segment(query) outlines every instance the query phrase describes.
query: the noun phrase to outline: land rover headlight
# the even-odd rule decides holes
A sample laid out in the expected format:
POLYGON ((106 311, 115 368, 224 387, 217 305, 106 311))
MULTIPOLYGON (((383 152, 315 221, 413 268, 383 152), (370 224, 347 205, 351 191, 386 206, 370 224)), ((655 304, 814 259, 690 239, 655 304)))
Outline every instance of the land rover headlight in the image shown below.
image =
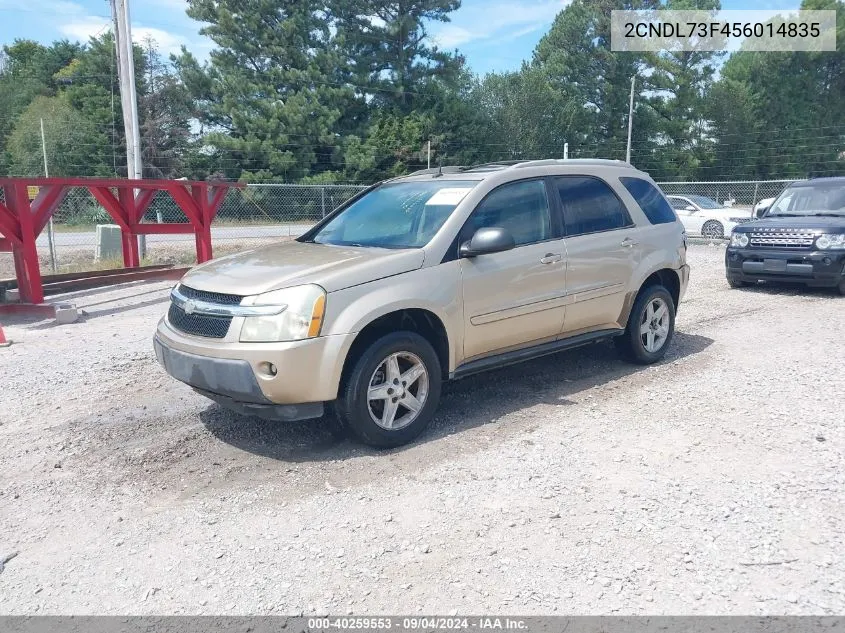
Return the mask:
POLYGON ((749 242, 749 238, 747 233, 741 232, 733 232, 731 236, 731 241, 730 245, 736 247, 743 247, 747 246, 749 242))
POLYGON ((845 234, 821 234, 816 240, 816 247, 823 250, 830 249, 845 249, 845 234))
POLYGON ((251 316, 245 317, 240 336, 240 342, 272 342, 295 341, 319 336, 325 310, 326 296, 324 289, 317 285, 311 284, 282 289, 258 295, 251 304, 255 306, 276 306, 284 308, 278 313, 268 316, 251 316))

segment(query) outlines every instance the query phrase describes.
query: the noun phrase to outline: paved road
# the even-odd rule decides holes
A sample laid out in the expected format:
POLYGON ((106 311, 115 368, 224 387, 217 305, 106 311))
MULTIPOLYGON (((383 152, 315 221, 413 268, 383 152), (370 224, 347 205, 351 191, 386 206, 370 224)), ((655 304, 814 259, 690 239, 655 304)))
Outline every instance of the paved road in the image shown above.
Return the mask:
MULTIPOLYGON (((280 224, 276 225, 252 226, 221 226, 212 228, 212 240, 256 239, 300 235, 310 228, 310 224, 280 224)), ((96 244, 96 235, 95 231, 87 232, 63 232, 59 231, 54 233, 54 241, 57 248, 69 246, 92 246, 96 244)), ((191 234, 177 234, 175 235, 147 235, 147 243, 190 241, 192 238, 191 234)), ((37 239, 37 246, 46 248, 48 244, 48 238, 45 230, 37 239)))

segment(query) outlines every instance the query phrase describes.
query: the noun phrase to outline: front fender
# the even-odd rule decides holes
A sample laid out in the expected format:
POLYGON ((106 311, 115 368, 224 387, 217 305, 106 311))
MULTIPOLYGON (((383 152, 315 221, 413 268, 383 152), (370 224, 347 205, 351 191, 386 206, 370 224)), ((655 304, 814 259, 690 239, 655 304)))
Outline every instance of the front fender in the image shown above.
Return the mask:
POLYGON ((449 372, 453 371, 459 360, 459 350, 463 350, 463 305, 459 262, 453 261, 435 266, 424 268, 330 293, 327 298, 326 317, 322 332, 327 335, 357 333, 375 320, 392 312, 408 309, 420 309, 429 311, 439 318, 446 330, 449 343, 449 372))

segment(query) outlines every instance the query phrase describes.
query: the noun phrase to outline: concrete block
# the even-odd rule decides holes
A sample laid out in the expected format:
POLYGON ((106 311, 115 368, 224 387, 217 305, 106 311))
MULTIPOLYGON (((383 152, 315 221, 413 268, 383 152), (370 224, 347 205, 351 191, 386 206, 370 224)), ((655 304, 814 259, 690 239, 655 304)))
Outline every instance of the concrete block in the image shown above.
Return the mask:
POLYGON ((71 304, 55 304, 55 319, 57 324, 69 324, 78 320, 79 312, 75 306, 71 304))
POLYGON ((20 293, 19 289, 15 288, 16 289, 7 289, 5 293, 5 301, 11 303, 20 302, 20 293))
POLYGON ((96 237, 95 260, 98 261, 118 258, 122 256, 122 236, 120 226, 111 224, 96 225, 96 237))

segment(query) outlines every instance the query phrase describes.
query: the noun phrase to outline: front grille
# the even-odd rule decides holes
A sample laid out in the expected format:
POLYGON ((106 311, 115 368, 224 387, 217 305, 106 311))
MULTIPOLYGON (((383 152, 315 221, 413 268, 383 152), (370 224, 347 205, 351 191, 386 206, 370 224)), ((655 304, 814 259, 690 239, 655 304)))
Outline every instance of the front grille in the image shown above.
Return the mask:
POLYGON ((750 245, 754 247, 775 247, 798 248, 808 248, 813 245, 815 237, 813 233, 808 231, 788 231, 784 231, 750 232, 750 245))
POLYGON ((199 290, 180 284, 179 291, 183 296, 189 299, 193 299, 210 303, 226 305, 239 305, 244 296, 240 295, 228 294, 222 293, 210 292, 199 290))
POLYGON ((171 304, 168 314, 168 321, 174 328, 183 332, 194 335, 211 338, 224 338, 228 331, 232 317, 221 317, 198 314, 188 314, 174 304, 171 304))

